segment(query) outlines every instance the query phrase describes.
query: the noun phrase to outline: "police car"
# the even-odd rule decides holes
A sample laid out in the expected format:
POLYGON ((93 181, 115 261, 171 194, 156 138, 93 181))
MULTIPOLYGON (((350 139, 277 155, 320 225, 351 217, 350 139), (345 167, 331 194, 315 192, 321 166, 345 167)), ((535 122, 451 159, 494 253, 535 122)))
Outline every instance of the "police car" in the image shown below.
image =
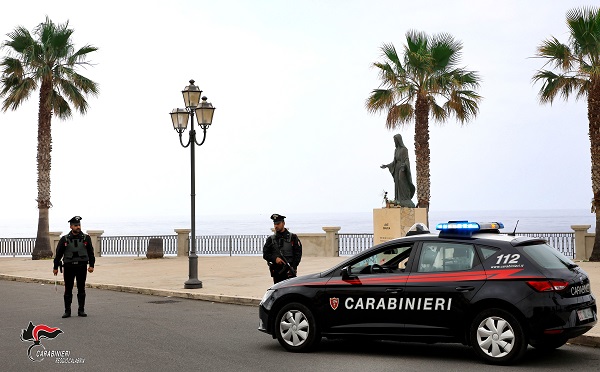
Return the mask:
POLYGON ((573 262, 541 239, 500 233, 502 223, 478 223, 462 221, 452 221, 437 225, 438 233, 431 233, 422 223, 413 226, 407 236, 377 245, 324 272, 290 279, 272 286, 265 294, 259 306, 259 330, 273 336, 287 351, 302 352, 311 350, 323 338, 365 337, 424 342, 456 342, 471 346, 479 357, 491 364, 510 364, 522 357, 528 345, 545 350, 552 350, 562 346, 568 339, 584 334, 597 323, 597 308, 587 274, 573 262))

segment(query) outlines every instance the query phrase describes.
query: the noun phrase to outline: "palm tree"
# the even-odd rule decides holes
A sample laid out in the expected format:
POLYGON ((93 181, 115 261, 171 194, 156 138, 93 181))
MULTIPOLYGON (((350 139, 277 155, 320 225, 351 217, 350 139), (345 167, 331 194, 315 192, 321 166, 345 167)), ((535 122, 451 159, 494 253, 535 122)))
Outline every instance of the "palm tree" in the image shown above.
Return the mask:
POLYGON ((15 110, 39 87, 37 167, 38 175, 37 182, 38 194, 37 201, 39 213, 37 236, 32 256, 33 259, 52 258, 49 235, 49 209, 52 205, 50 199, 51 140, 51 121, 53 114, 63 120, 73 115, 69 102, 82 114, 86 113, 88 106, 85 95, 90 94, 97 95, 98 91, 97 84, 76 72, 76 67, 88 65, 87 55, 98 48, 88 45, 76 50, 71 40, 74 30, 68 28, 68 21, 63 24, 55 24, 48 17, 33 30, 33 35, 21 25, 7 35, 9 39, 2 44, 3 48, 8 49, 8 53, 1 61, 2 74, 0 82, 0 95, 3 99, 2 111, 15 110))
POLYGON ((570 32, 568 44, 563 44, 554 37, 546 40, 538 47, 536 56, 547 60, 544 66, 549 65, 559 73, 548 70, 539 70, 532 79, 534 83, 542 81, 542 86, 538 94, 542 104, 552 103, 558 95, 567 100, 573 93, 576 99, 587 97, 588 108, 589 134, 591 146, 591 166, 593 199, 592 200, 592 210, 596 215, 596 236, 590 261, 600 261, 600 8, 594 7, 570 9, 566 14, 566 21, 570 32))
POLYGON ((373 67, 378 69, 381 82, 380 88, 372 91, 366 102, 366 109, 372 113, 383 111, 387 113, 386 127, 391 130, 415 121, 415 138, 417 206, 429 210, 430 198, 430 174, 429 117, 443 124, 452 114, 463 124, 477 115, 480 96, 473 90, 479 87, 479 78, 476 72, 457 67, 463 45, 450 35, 445 33, 429 36, 423 32, 409 31, 406 35, 406 43, 402 60, 392 44, 385 44, 381 47, 383 62, 374 62, 373 67))

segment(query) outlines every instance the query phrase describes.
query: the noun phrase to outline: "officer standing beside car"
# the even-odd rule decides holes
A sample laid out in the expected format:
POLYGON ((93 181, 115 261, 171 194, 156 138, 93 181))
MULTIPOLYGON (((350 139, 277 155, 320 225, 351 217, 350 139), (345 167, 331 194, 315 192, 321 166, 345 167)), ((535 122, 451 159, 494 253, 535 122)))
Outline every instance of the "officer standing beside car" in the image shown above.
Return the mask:
POLYGON ((54 262, 53 275, 57 275, 59 266, 64 267, 64 282, 65 286, 64 297, 64 301, 65 311, 61 318, 67 318, 71 316, 72 293, 75 279, 77 283, 78 316, 86 318, 85 307, 85 301, 86 297, 85 288, 87 273, 91 273, 94 271, 95 257, 91 239, 88 235, 81 232, 80 216, 76 216, 69 220, 71 230, 68 234, 61 237, 57 246, 54 262))
POLYGON ((273 282, 276 283, 297 275, 297 268, 301 260, 302 254, 302 245, 297 235, 292 233, 285 228, 285 216, 278 214, 274 214, 270 217, 274 224, 275 234, 268 237, 263 247, 263 257, 267 262, 273 282))

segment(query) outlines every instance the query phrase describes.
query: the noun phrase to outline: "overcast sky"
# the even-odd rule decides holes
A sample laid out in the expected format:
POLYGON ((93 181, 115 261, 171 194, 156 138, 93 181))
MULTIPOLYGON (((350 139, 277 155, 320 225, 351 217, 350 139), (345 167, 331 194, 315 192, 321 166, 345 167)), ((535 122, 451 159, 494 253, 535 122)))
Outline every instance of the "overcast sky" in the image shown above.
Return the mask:
MULTIPOLYGON (((364 108, 365 99, 380 84, 371 63, 381 60, 381 44, 392 43, 402 51, 407 30, 449 33, 464 44, 460 65, 478 72, 482 79, 480 112, 476 119, 462 127, 453 119, 441 126, 430 121, 431 173, 431 210, 439 211, 518 209, 589 209, 591 200, 590 151, 586 101, 540 105, 531 78, 544 62, 533 57, 540 42, 552 36, 567 43, 566 13, 570 8, 593 4, 589 1, 412 1, 348 0, 258 1, 254 0, 184 1, 34 1, 6 3, 0 13, 1 40, 19 24, 31 30, 48 15, 56 24, 69 20, 76 48, 90 43, 100 49, 89 56, 94 66, 79 72, 99 83, 100 96, 89 98, 89 112, 66 121, 53 120, 51 225, 63 226, 72 215, 132 218, 139 216, 180 216, 190 214, 190 151, 181 147, 168 115, 173 108, 183 107, 181 91, 192 78, 217 109, 205 144, 196 151, 197 215, 241 214, 362 212, 381 207, 383 189, 393 194, 393 179, 387 170, 378 167, 393 160, 395 133, 401 133, 409 152, 415 184, 414 124, 393 132, 385 129, 385 115, 371 115, 364 108)), ((17 217, 37 221, 36 152, 38 92, 15 112, 0 113, 0 171, 2 182, 0 223, 17 217)))

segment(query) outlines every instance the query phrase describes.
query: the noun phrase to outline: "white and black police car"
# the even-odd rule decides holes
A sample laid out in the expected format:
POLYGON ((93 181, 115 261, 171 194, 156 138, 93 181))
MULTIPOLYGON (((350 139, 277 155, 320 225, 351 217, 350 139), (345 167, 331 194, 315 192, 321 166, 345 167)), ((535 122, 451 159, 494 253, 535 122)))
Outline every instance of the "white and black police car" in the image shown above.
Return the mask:
POLYGON ((440 234, 430 233, 426 226, 417 223, 405 237, 377 245, 324 272, 290 279, 274 285, 266 292, 259 306, 259 330, 273 336, 287 351, 302 352, 311 350, 323 338, 365 337, 424 342, 456 342, 471 346, 479 357, 491 364, 511 364, 522 357, 528 345, 545 350, 560 348, 568 339, 584 334, 597 323, 597 308, 587 274, 568 258, 541 239, 500 233, 502 223, 477 223, 461 221, 452 221, 437 225, 440 234))

